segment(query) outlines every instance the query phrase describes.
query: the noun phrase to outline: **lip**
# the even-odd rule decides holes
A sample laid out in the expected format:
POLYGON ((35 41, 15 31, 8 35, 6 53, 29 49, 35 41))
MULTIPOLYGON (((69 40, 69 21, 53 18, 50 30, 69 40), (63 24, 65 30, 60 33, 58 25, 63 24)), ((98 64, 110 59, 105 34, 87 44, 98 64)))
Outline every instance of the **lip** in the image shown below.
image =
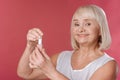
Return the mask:
POLYGON ((85 37, 89 35, 90 34, 77 34, 77 36, 81 37, 85 37))

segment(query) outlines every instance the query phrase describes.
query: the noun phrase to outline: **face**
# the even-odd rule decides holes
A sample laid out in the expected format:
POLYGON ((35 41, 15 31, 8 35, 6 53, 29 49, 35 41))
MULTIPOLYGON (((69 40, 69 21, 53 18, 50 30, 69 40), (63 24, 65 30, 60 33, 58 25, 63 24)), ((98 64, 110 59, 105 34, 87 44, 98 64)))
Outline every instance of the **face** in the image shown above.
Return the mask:
POLYGON ((100 34, 100 31, 99 26, 96 20, 88 17, 82 17, 74 16, 72 23, 71 32, 71 33, 73 37, 78 43, 79 44, 95 44, 93 43, 98 42, 98 38, 100 34))

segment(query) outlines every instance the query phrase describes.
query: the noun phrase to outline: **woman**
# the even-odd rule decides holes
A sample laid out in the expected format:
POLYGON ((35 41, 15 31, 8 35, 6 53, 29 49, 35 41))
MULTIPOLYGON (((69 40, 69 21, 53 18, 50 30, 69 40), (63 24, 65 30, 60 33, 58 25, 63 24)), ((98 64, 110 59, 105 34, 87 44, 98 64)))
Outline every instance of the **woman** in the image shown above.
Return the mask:
POLYGON ((88 6, 83 6, 77 9, 73 16, 71 26, 71 41, 73 49, 72 51, 64 51, 58 54, 53 55, 51 58, 47 55, 44 49, 41 45, 37 45, 37 42, 39 38, 43 36, 43 32, 39 29, 35 28, 28 31, 27 38, 27 45, 22 57, 21 58, 18 67, 18 71, 17 71, 19 76, 25 79, 44 79, 48 78, 52 80, 115 80, 116 78, 116 70, 117 64, 115 60, 104 52, 104 50, 108 49, 111 43, 111 38, 108 27, 106 16, 104 12, 100 7, 93 5, 86 5, 88 6))

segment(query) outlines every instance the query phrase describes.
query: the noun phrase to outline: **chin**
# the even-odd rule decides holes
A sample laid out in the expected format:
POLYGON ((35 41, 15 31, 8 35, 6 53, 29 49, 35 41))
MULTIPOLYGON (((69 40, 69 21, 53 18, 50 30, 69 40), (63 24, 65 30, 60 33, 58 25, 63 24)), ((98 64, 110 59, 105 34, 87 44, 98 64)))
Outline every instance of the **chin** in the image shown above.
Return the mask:
POLYGON ((78 41, 79 44, 85 44, 89 42, 86 41, 78 41))
POLYGON ((81 43, 85 43, 88 42, 88 39, 86 38, 82 39, 78 39, 77 42, 81 44, 81 43))

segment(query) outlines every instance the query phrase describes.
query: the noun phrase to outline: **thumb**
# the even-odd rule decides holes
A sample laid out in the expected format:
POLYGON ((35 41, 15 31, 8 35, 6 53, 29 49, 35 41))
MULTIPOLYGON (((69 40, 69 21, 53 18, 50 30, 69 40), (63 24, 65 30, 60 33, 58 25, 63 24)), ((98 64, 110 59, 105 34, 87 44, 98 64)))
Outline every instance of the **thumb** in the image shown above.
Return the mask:
POLYGON ((51 59, 50 58, 45 51, 44 47, 43 49, 41 45, 37 45, 39 49, 43 56, 44 57, 47 59, 51 59))
POLYGON ((46 59, 50 59, 50 58, 45 51, 44 47, 41 51, 43 55, 46 59))

